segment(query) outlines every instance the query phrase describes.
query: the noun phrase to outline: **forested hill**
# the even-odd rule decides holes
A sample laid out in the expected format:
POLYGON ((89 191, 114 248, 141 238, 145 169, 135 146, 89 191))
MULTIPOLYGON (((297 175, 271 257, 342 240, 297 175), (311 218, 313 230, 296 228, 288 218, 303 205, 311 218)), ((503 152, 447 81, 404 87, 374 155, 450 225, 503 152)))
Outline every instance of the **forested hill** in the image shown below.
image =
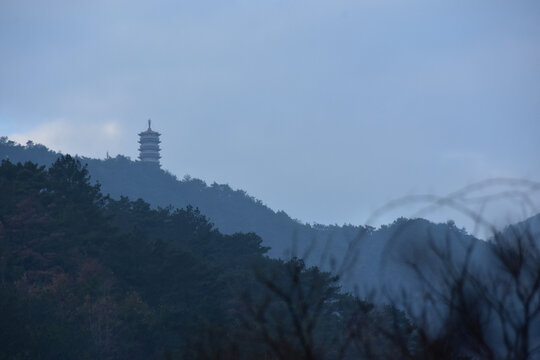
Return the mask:
MULTIPOLYGON (((403 287, 413 293, 418 287, 416 276, 402 264, 401 255, 403 249, 411 249, 413 245, 418 249, 427 248, 434 237, 439 243, 449 236, 468 242, 479 241, 456 228, 453 224, 434 224, 422 219, 412 220, 399 219, 393 224, 376 229, 356 226, 314 226, 294 220, 282 211, 275 212, 243 191, 231 189, 228 185, 208 184, 200 180, 193 178, 178 180, 174 175, 150 165, 131 160, 123 156, 103 160, 80 158, 81 163, 86 164, 92 181, 100 182, 102 192, 116 199, 126 196, 133 200, 141 198, 154 206, 184 208, 189 205, 199 209, 222 233, 229 234, 254 232, 262 238, 262 245, 268 247, 268 256, 287 259, 294 255, 305 259, 307 263, 342 274, 341 282, 346 288, 365 290, 364 295, 375 289, 379 292, 384 288, 403 287)), ((30 161, 49 166, 61 155, 42 146, 29 143, 25 146, 14 143, 3 137, 0 141, 0 158, 16 162, 30 161)))
MULTIPOLYGON (((263 240, 263 244, 270 247, 269 254, 277 257, 290 256, 290 252, 297 246, 301 249, 311 246, 315 242, 320 244, 330 242, 342 245, 355 236, 361 228, 354 226, 329 226, 304 224, 292 218, 283 211, 274 211, 242 190, 233 190, 229 185, 215 184, 207 185, 204 181, 194 178, 187 178, 180 180, 168 172, 123 156, 101 160, 82 157, 81 162, 87 164, 93 181, 100 182, 103 194, 108 194, 117 199, 124 196, 134 199, 142 198, 153 206, 184 208, 188 205, 196 206, 222 233, 231 234, 238 232, 256 232, 263 240)), ((0 159, 8 159, 13 163, 30 161, 48 166, 60 156, 42 145, 29 143, 25 146, 17 144, 4 137, 0 139, 0 159)))
MULTIPOLYGON (((243 191, 231 189, 228 185, 208 184, 198 179, 192 178, 179 180, 173 175, 151 165, 131 160, 123 156, 103 160, 80 158, 82 163, 86 164, 92 180, 100 182, 102 192, 116 199, 126 196, 133 200, 141 198, 154 206, 184 208, 189 205, 199 209, 221 232, 227 234, 256 232, 262 239, 262 245, 269 247, 268 256, 290 259, 291 253, 306 259, 309 264, 319 266, 326 270, 339 271, 339 267, 347 266, 347 276, 342 278, 342 283, 350 289, 357 287, 361 289, 406 287, 411 292, 416 288, 414 274, 401 264, 401 252, 414 246, 420 249, 428 247, 433 238, 442 241, 449 236, 469 242, 478 241, 450 224, 434 224, 422 219, 412 220, 399 219, 393 224, 376 229, 352 226, 314 226, 294 220, 282 211, 275 212, 243 191)), ((41 145, 29 143, 25 146, 16 144, 4 138, 0 142, 0 157, 15 162, 30 161, 45 165, 53 163, 60 155, 41 145)))
POLYGON ((393 332, 409 344, 412 340, 411 327, 402 313, 388 307, 380 311, 368 303, 340 292, 336 277, 314 267, 308 268, 299 258, 288 261, 267 258, 259 236, 251 234, 222 235, 196 210, 190 207, 183 209, 152 209, 143 200, 129 201, 126 197, 115 200, 102 196, 99 186, 90 184, 88 173, 81 163, 67 155, 60 158, 48 169, 29 162, 24 164, 1 161, 0 173, 0 359, 283 359, 358 359, 362 349, 353 347, 349 322, 354 321, 362 330, 362 341, 370 341, 370 356, 381 355, 375 344, 386 352, 400 349, 375 334, 381 326, 386 333, 396 326, 404 331, 393 332))
MULTIPOLYGON (((398 219, 392 224, 376 229, 358 226, 329 226, 304 224, 292 218, 282 211, 276 212, 242 190, 234 190, 227 185, 207 184, 199 179, 189 178, 180 180, 168 172, 138 161, 133 161, 123 156, 103 160, 79 158, 86 165, 93 182, 98 181, 101 185, 101 191, 115 199, 125 196, 132 200, 142 198, 153 206, 184 208, 190 205, 198 209, 221 233, 228 234, 254 232, 262 238, 262 245, 269 248, 268 256, 288 259, 292 254, 304 258, 309 264, 319 266, 325 270, 346 271, 341 281, 349 289, 358 288, 367 292, 372 289, 404 288, 413 293, 418 289, 417 279, 411 269, 403 264, 403 256, 414 251, 421 255, 435 243, 441 244, 452 238, 452 251, 461 256, 467 244, 478 243, 478 262, 483 256, 484 243, 459 229, 451 222, 444 224, 435 224, 422 219, 398 219)), ((41 145, 29 143, 25 146, 16 144, 5 138, 0 138, 0 158, 16 162, 32 161, 47 166, 53 163, 60 155, 41 145)), ((417 259, 423 258, 415 254, 417 259)))
POLYGON ((425 220, 398 219, 392 225, 363 231, 366 241, 358 242, 359 268, 351 271, 354 277, 374 283, 398 284, 407 291, 398 306, 409 311, 407 315, 393 306, 377 306, 341 291, 337 277, 294 258, 288 261, 269 258, 255 233, 227 235, 220 233, 197 209, 153 209, 143 200, 113 199, 103 196, 98 185, 92 185, 86 168, 69 156, 62 156, 47 169, 30 162, 24 164, 1 161, 0 174, 0 358, 11 359, 307 359, 385 359, 532 358, 539 347, 540 248, 537 242, 538 216, 505 230, 491 242, 481 242, 450 224, 433 224, 425 220), (388 259, 385 272, 376 274, 384 258, 388 259), (401 255, 406 264, 392 261, 392 255, 401 255), (502 347, 502 335, 511 338, 502 347), (485 353, 501 355, 485 357, 485 353))

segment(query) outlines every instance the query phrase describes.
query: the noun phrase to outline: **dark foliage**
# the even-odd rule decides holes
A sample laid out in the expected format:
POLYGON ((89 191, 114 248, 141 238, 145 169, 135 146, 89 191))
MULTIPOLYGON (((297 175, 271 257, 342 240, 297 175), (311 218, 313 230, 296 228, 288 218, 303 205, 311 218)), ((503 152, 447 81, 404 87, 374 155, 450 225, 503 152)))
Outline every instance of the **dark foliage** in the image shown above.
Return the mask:
POLYGON ((144 200, 131 201, 124 197, 116 200, 101 196, 99 185, 91 185, 87 170, 78 160, 67 155, 59 158, 47 169, 32 163, 19 164, 3 161, 0 167, 0 245, 0 358, 19 359, 109 359, 187 358, 224 358, 337 359, 360 353, 351 346, 349 314, 361 313, 357 320, 377 317, 372 306, 340 292, 336 277, 315 268, 308 268, 299 258, 288 261, 269 259, 259 237, 252 233, 223 235, 196 209, 151 208, 144 200))
MULTIPOLYGON (((0 180, 0 358, 13 359, 139 359, 158 358, 229 359, 505 359, 528 359, 540 356, 540 268, 539 221, 519 224, 497 233, 487 242, 482 242, 449 223, 436 225, 423 220, 399 219, 389 226, 341 229, 346 238, 361 230, 353 241, 332 241, 334 254, 345 259, 333 267, 335 276, 294 257, 287 261, 269 258, 260 237, 252 232, 223 234, 196 208, 155 208, 141 199, 132 201, 118 193, 116 199, 104 195, 77 158, 56 155, 37 145, 18 146, 2 138, 0 146, 16 155, 34 151, 51 164, 48 168, 31 163, 1 162, 0 180), (394 306, 376 306, 339 290, 345 274, 386 291, 394 306)), ((221 220, 231 228, 242 227, 253 220, 277 238, 300 229, 289 224, 332 235, 334 227, 300 225, 281 213, 276 214, 245 194, 217 184, 209 187, 197 180, 178 181, 168 174, 119 157, 98 163, 92 173, 105 172, 117 182, 136 187, 152 183, 145 191, 156 199, 168 193, 199 201, 227 214, 221 220), (170 180, 177 192, 161 191, 159 185, 170 180), (143 182, 131 183, 125 176, 139 176, 143 182), (252 210, 270 213, 242 218, 252 210), (284 222, 273 223, 279 216, 284 222)), ((297 253, 324 255, 326 248, 305 243, 306 231, 296 238, 297 253)))
MULTIPOLYGON (((355 226, 329 226, 304 224, 292 218, 283 211, 274 211, 242 190, 235 190, 227 185, 214 183, 208 186, 204 181, 186 175, 181 181, 168 172, 144 163, 133 161, 124 156, 119 155, 105 160, 81 158, 83 162, 88 164, 88 169, 94 181, 98 181, 102 186, 103 193, 108 194, 113 198, 118 199, 123 195, 133 199, 142 198, 154 207, 166 207, 171 205, 177 208, 183 208, 189 205, 196 207, 223 233, 227 234, 256 232, 263 240, 264 245, 270 247, 269 254, 275 257, 291 257, 291 241, 294 237, 296 245, 296 252, 301 256, 314 241, 319 245, 311 249, 312 258, 317 259, 311 263, 316 264, 327 241, 331 239, 336 250, 336 257, 341 257, 346 248, 339 245, 354 237, 360 228, 355 226)), ((39 144, 29 143, 21 146, 4 137, 0 139, 0 159, 8 159, 14 163, 30 161, 49 167, 60 155, 39 144)))
POLYGON ((159 357, 164 351, 179 352, 183 343, 201 324, 209 323, 226 328, 232 325, 229 304, 239 289, 254 281, 251 270, 257 263, 267 261, 263 255, 267 249, 260 246, 261 239, 254 234, 222 235, 195 209, 189 207, 183 210, 161 209, 153 210, 142 200, 131 202, 125 198, 115 201, 102 196, 97 185, 91 185, 86 168, 69 156, 59 158, 48 170, 31 163, 19 164, 3 161, 0 172, 0 262, 2 338, 1 358, 137 358, 159 357))

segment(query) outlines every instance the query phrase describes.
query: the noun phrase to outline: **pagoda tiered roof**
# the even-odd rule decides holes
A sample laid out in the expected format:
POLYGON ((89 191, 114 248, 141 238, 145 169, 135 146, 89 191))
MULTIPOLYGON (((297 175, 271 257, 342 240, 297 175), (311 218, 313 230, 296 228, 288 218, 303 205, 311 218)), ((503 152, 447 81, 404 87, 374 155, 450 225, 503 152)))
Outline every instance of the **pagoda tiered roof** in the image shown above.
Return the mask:
POLYGON ((138 134, 140 136, 148 135, 157 136, 155 135, 159 136, 162 135, 158 132, 154 131, 149 127, 148 129, 138 134))
POLYGON ((150 135, 151 136, 158 136, 162 135, 158 132, 152 130, 151 127, 151 121, 149 118, 148 123, 148 129, 138 134, 140 136, 150 135))

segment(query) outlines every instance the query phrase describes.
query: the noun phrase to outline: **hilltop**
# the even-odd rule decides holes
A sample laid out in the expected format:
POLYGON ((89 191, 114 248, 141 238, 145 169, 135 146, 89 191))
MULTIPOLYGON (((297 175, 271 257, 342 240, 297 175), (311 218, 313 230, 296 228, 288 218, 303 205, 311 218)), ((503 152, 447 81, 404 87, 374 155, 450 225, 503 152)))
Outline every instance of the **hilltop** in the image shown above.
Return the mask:
MULTIPOLYGON (((283 211, 275 211, 242 190, 235 190, 228 185, 213 183, 209 185, 200 179, 188 177, 179 179, 168 171, 119 155, 105 160, 80 157, 82 163, 87 164, 92 181, 100 183, 103 193, 117 199, 123 196, 133 199, 142 198, 154 207, 167 207, 184 208, 189 205, 198 208, 222 233, 227 234, 256 232, 263 240, 264 245, 270 247, 269 255, 276 257, 289 257, 295 250, 296 243, 302 249, 315 243, 343 243, 352 239, 363 227, 348 225, 338 226, 312 225, 300 222, 283 211)), ((30 161, 49 167, 60 155, 42 145, 30 142, 23 146, 4 138, 0 142, 0 159, 8 159, 13 163, 30 161)), ((303 250, 297 250, 301 255, 303 250)))
MULTIPOLYGON (((453 222, 435 224, 423 219, 397 219, 394 223, 377 228, 351 225, 310 225, 292 218, 283 211, 275 211, 242 190, 235 190, 226 184, 208 184, 199 179, 188 177, 180 179, 163 169, 118 155, 104 160, 80 157, 81 163, 86 164, 93 183, 99 182, 103 194, 108 194, 114 199, 128 198, 132 200, 143 199, 154 208, 169 207, 181 209, 190 206, 198 209, 218 231, 224 234, 255 233, 262 239, 262 246, 269 248, 267 254, 274 258, 290 259, 293 255, 304 258, 308 264, 317 266, 340 274, 342 284, 351 290, 356 289, 365 294, 372 290, 407 288, 410 293, 419 292, 420 286, 405 257, 410 256, 425 260, 425 255, 432 246, 450 241, 450 251, 461 256, 469 245, 474 244, 476 248, 475 261, 482 263, 485 251, 485 242, 467 234, 465 230, 457 228, 453 222)), ((29 161, 49 166, 61 155, 41 145, 30 143, 24 146, 17 144, 5 138, 0 138, 0 158, 16 163, 29 161)), ((524 222, 520 226, 533 222, 537 217, 524 222)))
MULTIPOLYGON (((190 205, 196 208, 223 234, 254 233, 261 237, 263 246, 268 248, 268 255, 275 258, 289 259, 293 256, 304 258, 308 264, 317 266, 340 274, 342 284, 351 290, 355 288, 365 294, 374 289, 405 287, 412 291, 418 287, 414 274, 404 265, 401 257, 403 249, 427 248, 434 239, 439 242, 449 237, 462 240, 467 243, 480 241, 455 227, 453 223, 435 224, 423 219, 398 219, 392 224, 378 228, 349 225, 309 225, 294 219, 284 212, 272 210, 261 201, 240 190, 234 190, 228 185, 214 183, 210 185, 199 179, 188 177, 181 180, 166 170, 119 155, 104 160, 79 157, 80 161, 87 166, 92 182, 100 184, 102 192, 114 199, 125 197, 133 200, 142 199, 155 208, 162 207, 185 208, 190 205)), ((42 146, 30 142, 24 146, 3 138, 0 142, 0 159, 9 159, 12 163, 31 161, 48 167, 62 155, 42 146)))
POLYGON ((3 357, 80 358, 266 358, 268 353, 287 354, 286 358, 340 358, 398 358, 456 358, 466 354, 534 354, 538 337, 540 275, 539 214, 503 230, 487 241, 480 241, 452 223, 435 224, 423 219, 399 219, 378 229, 356 226, 356 241, 345 241, 346 227, 309 226, 285 216, 294 225, 313 232, 341 234, 345 240, 331 238, 326 244, 297 236, 289 247, 297 246, 300 252, 310 248, 311 262, 294 257, 284 260, 268 257, 264 240, 254 233, 222 234, 197 208, 152 207, 142 199, 133 201, 124 196, 126 188, 142 194, 145 182, 154 186, 146 194, 157 199, 205 200, 224 211, 230 206, 235 211, 228 226, 245 226, 246 222, 235 217, 247 214, 241 205, 246 203, 273 216, 278 214, 241 191, 235 191, 225 185, 207 185, 199 180, 177 180, 173 175, 120 156, 113 159, 96 160, 59 155, 40 145, 19 146, 2 138, 0 155, 18 163, 3 161, 0 167, 0 280, 0 313, 3 357), (104 196, 95 180, 101 172, 102 178, 114 180, 108 191, 113 196, 104 196), (334 257, 341 262, 327 261, 331 272, 312 266, 318 256, 334 257), (344 357, 336 352, 351 336, 363 346, 348 348, 344 357), (24 161, 31 156, 50 167, 24 161), (502 334, 516 340, 501 345, 502 334), (375 291, 375 298, 367 298, 370 288, 375 291), (177 193, 166 193, 175 185, 177 193))
MULTIPOLYGON (((307 267, 301 259, 279 260, 265 256, 267 249, 256 234, 222 235, 197 209, 152 209, 144 200, 129 201, 125 196, 116 201, 102 195, 98 186, 90 183, 87 169, 77 160, 67 155, 61 157, 48 168, 30 162, 14 164, 3 160, 0 166, 0 289, 0 359, 210 359, 269 359, 276 350, 290 358, 300 358, 303 353, 316 351, 319 358, 338 359, 337 352, 347 344, 349 314, 357 313, 377 324, 394 321, 394 317, 378 311, 372 305, 341 292, 336 277, 315 267, 307 267), (292 324, 297 321, 303 324, 301 335, 292 324), (309 343, 303 345, 300 339, 310 337, 309 343)), ((348 358, 358 358, 358 350, 347 346, 348 358)), ((375 332, 378 327, 362 323, 363 328, 375 332)), ((399 313, 399 323, 408 326, 403 314, 399 313)), ((410 331, 402 334, 408 340, 410 331)))

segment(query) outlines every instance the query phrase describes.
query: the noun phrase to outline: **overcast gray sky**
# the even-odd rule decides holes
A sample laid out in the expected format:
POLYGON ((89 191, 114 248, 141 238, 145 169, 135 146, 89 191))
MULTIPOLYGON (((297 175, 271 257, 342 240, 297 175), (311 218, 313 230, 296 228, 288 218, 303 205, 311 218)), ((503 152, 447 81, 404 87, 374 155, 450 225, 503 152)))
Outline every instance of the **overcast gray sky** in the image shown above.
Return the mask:
MULTIPOLYGON (((372 211, 395 197, 427 192, 442 195, 475 181, 493 177, 519 177, 540 181, 540 1, 459 0, 453 1, 354 0, 122 1, 50 1, 0 0, 0 133, 24 144, 28 138, 65 153, 104 158, 106 153, 137 157, 137 133, 145 128, 147 118, 152 117, 155 130, 162 132, 162 166, 181 178, 184 174, 246 190, 274 209, 281 209, 302 221, 324 223, 364 223, 372 211)), ((404 209, 401 214, 409 216, 412 209, 404 209)))

